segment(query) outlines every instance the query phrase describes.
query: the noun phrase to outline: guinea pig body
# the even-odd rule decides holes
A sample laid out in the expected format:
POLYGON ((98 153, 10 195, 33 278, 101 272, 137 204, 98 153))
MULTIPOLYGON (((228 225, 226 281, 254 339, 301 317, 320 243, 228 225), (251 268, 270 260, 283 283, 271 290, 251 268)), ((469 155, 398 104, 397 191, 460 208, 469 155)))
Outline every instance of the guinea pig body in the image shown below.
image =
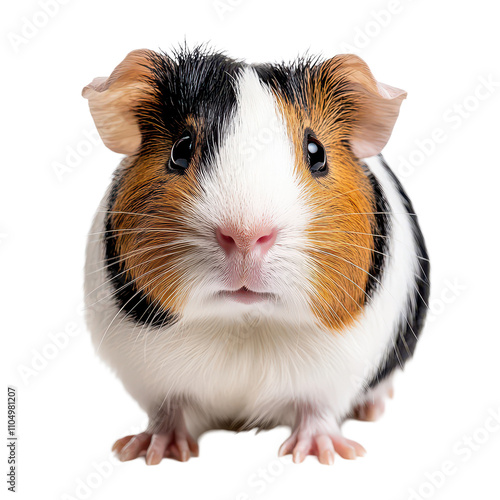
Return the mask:
POLYGON ((130 54, 108 79, 96 80, 84 90, 103 141, 112 149, 125 155, 96 214, 88 242, 85 285, 89 328, 98 353, 109 364, 151 420, 144 433, 118 440, 114 447, 123 461, 145 454, 149 465, 168 457, 184 460, 197 452, 196 438, 206 430, 220 428, 238 430, 288 425, 293 431, 279 453, 293 453, 296 463, 313 453, 323 463, 333 463, 334 452, 348 459, 364 454, 362 446, 343 437, 339 427, 347 417, 370 418, 382 407, 394 371, 412 355, 425 318, 429 268, 425 246, 411 203, 379 152, 390 135, 404 92, 376 83, 365 64, 354 56, 339 56, 325 62, 301 60, 292 66, 253 66, 195 49, 170 57, 143 50, 130 54))

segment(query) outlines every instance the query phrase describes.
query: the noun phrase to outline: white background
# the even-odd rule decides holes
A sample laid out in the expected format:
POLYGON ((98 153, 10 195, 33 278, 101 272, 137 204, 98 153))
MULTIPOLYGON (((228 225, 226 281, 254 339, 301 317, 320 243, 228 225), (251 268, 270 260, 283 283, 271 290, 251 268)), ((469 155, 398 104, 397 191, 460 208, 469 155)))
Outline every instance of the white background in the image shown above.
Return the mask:
MULTIPOLYGON (((500 84, 498 12, 491 11, 496 3, 486 0, 468 2, 417 0, 271 2, 260 0, 193 1, 189 2, 66 0, 66 4, 51 2, 51 16, 43 15, 42 1, 4 2, 2 17, 2 133, 0 248, 4 389, 9 384, 18 387, 18 499, 202 498, 224 500, 379 498, 383 500, 493 498, 500 497, 500 422, 494 426, 489 415, 500 412, 500 381, 498 307, 499 217, 498 213, 500 84), (389 403, 385 416, 377 423, 347 422, 344 433, 366 446, 369 455, 352 463, 337 457, 334 467, 322 466, 311 456, 300 466, 277 460, 277 449, 289 432, 284 428, 258 434, 213 432, 201 438, 201 457, 182 464, 166 460, 156 467, 147 467, 142 459, 122 464, 109 458, 114 439, 143 428, 145 415, 94 353, 81 316, 83 267, 85 239, 93 213, 120 158, 98 142, 90 142, 94 127, 80 89, 96 76, 106 76, 133 48, 169 49, 187 39, 188 45, 207 41, 231 55, 253 62, 288 60, 308 50, 330 57, 340 52, 356 52, 366 60, 378 80, 409 91, 393 135, 384 153, 410 194, 422 224, 432 261, 432 314, 414 359, 397 379, 395 399, 389 403), (489 90, 481 83, 485 79, 496 83, 489 90), (53 343, 58 333, 60 348, 53 343)), ((0 457, 6 463, 6 447, 0 457)))

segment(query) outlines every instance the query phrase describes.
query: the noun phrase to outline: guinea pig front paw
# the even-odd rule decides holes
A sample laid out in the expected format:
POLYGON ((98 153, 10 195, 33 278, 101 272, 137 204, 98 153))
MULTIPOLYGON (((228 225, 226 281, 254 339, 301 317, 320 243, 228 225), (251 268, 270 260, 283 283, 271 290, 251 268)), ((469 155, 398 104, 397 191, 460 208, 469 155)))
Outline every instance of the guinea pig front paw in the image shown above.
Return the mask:
POLYGON ((318 457, 319 463, 327 465, 333 465, 335 453, 346 459, 354 459, 365 455, 367 451, 358 443, 348 439, 343 436, 340 429, 336 423, 330 426, 324 421, 317 422, 313 419, 306 418, 297 425, 289 438, 280 447, 278 455, 281 456, 292 453, 294 463, 301 463, 309 455, 318 457))
POLYGON ((183 462, 188 460, 192 456, 198 456, 199 451, 197 443, 187 431, 184 427, 166 432, 156 433, 151 434, 146 432, 121 438, 114 443, 112 449, 116 454, 120 461, 129 461, 141 456, 146 456, 146 465, 156 465, 160 463, 163 458, 172 458, 183 462))

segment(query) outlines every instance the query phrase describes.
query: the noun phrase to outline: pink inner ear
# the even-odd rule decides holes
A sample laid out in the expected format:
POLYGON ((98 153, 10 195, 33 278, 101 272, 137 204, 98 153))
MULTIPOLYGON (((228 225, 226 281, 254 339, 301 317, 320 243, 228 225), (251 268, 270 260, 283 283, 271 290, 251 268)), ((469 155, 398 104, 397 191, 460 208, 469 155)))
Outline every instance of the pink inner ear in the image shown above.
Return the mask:
POLYGON ((95 78, 93 82, 84 88, 82 94, 89 100, 89 107, 97 129, 105 145, 113 151, 122 154, 129 155, 135 153, 140 146, 141 140, 141 136, 139 128, 135 118, 129 108, 130 104, 126 88, 115 91, 106 88, 108 79, 104 78, 95 78))
POLYGON ((148 62, 155 53, 147 50, 137 50, 128 54, 126 58, 117 66, 109 78, 100 77, 95 79, 83 89, 82 96, 88 99, 91 113, 98 131, 103 141, 108 148, 115 152, 128 155, 133 154, 139 149, 141 142, 140 130, 133 112, 134 103, 148 92, 148 84, 141 79, 148 74, 148 62))
POLYGON ((362 101, 362 109, 350 141, 353 152, 358 158, 365 158, 379 154, 387 143, 389 139, 398 116, 401 104, 407 95, 405 91, 376 81, 376 92, 370 92, 366 87, 362 101))
POLYGON ((92 82, 85 86, 82 90, 82 96, 88 100, 91 96, 93 91, 101 92, 106 89, 106 82, 108 82, 109 78, 103 77, 97 77, 92 80, 92 82))
POLYGON ((404 90, 379 82, 377 82, 377 88, 381 96, 385 98, 392 99, 400 97, 404 94, 403 100, 406 96, 407 94, 404 90))

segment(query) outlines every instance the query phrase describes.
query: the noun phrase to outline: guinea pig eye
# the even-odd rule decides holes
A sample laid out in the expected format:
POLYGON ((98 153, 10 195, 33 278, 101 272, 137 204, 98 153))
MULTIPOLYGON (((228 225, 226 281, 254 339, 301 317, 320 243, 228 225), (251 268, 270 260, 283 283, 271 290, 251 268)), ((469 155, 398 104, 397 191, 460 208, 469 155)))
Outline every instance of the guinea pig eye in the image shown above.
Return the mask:
POLYGON ((172 147, 169 162, 169 169, 178 173, 183 174, 188 167, 191 159, 192 153, 192 138, 191 134, 187 130, 182 134, 181 138, 176 141, 172 147))
POLYGON ((307 158, 310 170, 313 176, 317 176, 324 175, 327 171, 327 161, 326 154, 325 150, 323 146, 314 136, 308 135, 306 139, 307 154, 307 158))

